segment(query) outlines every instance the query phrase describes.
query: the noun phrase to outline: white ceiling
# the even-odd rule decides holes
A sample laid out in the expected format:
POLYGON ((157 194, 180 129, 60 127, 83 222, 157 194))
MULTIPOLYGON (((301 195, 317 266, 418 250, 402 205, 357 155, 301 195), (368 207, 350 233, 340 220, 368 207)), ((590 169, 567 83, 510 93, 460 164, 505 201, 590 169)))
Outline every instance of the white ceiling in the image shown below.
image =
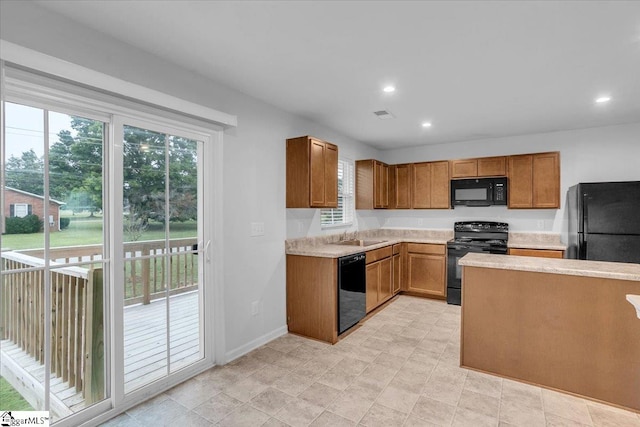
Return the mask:
POLYGON ((350 137, 382 149, 599 126, 640 121, 640 1, 505 2, 333 1, 294 2, 246 1, 67 1, 45 0, 38 4, 139 48, 291 112, 326 125, 350 137), (387 109, 397 118, 380 121, 372 112, 387 109), (606 93, 613 98, 607 105, 596 105, 593 99, 606 93), (385 84, 394 84, 398 89, 391 95, 381 91, 385 84), (422 129, 421 124, 425 119, 434 123, 430 129, 422 129))

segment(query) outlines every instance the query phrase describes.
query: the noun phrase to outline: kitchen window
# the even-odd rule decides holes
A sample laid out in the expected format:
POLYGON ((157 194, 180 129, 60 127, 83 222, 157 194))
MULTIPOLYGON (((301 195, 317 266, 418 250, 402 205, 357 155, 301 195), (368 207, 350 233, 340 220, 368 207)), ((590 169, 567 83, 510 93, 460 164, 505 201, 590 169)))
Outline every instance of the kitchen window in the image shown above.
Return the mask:
POLYGON ((338 208, 321 209, 321 226, 325 228, 352 224, 354 215, 354 163, 350 160, 341 158, 338 162, 338 208))

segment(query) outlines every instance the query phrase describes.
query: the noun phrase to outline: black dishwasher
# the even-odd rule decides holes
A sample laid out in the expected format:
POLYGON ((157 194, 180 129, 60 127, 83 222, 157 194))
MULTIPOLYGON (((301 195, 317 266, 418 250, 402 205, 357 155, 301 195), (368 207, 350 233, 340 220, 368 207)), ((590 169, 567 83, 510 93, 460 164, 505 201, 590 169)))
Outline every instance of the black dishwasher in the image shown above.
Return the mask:
POLYGON ((338 259, 338 334, 342 333, 359 322, 366 314, 366 255, 362 253, 342 257, 338 259))

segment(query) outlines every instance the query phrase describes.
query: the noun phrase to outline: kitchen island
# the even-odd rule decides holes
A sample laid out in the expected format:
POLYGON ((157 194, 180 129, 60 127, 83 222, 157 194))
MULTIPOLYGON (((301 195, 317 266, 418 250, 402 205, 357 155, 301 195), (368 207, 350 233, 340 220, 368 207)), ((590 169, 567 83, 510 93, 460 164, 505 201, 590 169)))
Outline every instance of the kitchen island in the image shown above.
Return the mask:
POLYGON ((458 262, 463 268, 461 349, 461 366, 579 395, 640 412, 640 320, 633 305, 627 301, 626 294, 640 294, 640 265, 634 264, 494 255, 472 253, 465 256, 458 262))

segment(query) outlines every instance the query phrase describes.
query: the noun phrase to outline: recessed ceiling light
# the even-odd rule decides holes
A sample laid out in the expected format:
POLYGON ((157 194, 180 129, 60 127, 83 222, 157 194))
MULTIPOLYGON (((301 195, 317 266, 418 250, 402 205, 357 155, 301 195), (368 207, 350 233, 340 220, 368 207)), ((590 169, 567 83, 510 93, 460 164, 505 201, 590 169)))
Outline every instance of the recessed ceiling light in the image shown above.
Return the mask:
POLYGON ((428 128, 432 126, 432 123, 430 122, 423 122, 422 125, 423 128, 428 128))
POLYGON ((609 96, 603 96, 595 99, 595 102, 598 103, 606 103, 610 101, 611 99, 611 97, 609 96))
POLYGON ((396 90, 394 86, 390 85, 383 87, 383 91, 387 93, 391 93, 395 91, 396 90))

